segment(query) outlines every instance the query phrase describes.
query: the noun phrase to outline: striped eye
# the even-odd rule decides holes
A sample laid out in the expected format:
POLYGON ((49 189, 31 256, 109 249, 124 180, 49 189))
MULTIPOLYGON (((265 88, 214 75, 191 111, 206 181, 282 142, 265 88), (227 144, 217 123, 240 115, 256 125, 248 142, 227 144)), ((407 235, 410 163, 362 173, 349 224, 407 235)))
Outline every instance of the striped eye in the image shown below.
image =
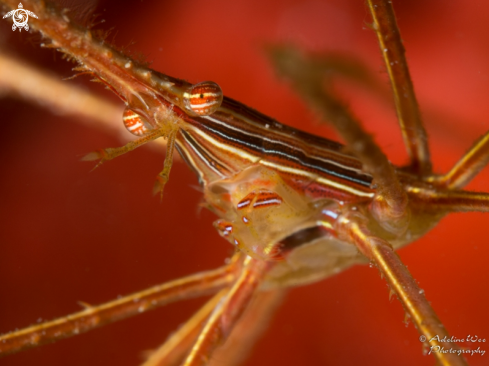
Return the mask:
POLYGON ((128 131, 134 135, 138 136, 142 136, 149 132, 150 126, 145 119, 136 113, 132 109, 126 108, 123 113, 123 121, 124 125, 128 131))
POLYGON ((215 112, 220 106, 223 100, 223 95, 222 90, 217 83, 206 81, 191 86, 183 95, 186 109, 200 116, 206 116, 215 112))

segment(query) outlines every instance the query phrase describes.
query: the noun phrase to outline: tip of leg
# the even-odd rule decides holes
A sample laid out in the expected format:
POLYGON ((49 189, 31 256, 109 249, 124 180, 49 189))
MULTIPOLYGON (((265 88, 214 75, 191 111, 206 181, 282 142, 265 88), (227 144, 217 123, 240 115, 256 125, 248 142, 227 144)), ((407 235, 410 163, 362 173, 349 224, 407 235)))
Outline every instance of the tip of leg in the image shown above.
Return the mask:
POLYGON ((103 162, 104 161, 101 161, 93 167, 90 171, 91 172, 92 172, 100 166, 103 162))
POLYGON ((99 151, 95 151, 88 154, 87 154, 80 159, 82 161, 92 161, 97 160, 101 158, 99 151))
POLYGON ((162 201, 163 197, 164 188, 166 183, 162 178, 158 176, 153 188, 153 194, 154 196, 158 194, 159 192, 160 196, 160 201, 162 201))
POLYGON ((84 161, 91 161, 100 160, 96 166, 90 171, 92 171, 99 167, 103 162, 107 160, 107 155, 105 151, 106 150, 101 149, 90 153, 84 156, 79 160, 84 161))

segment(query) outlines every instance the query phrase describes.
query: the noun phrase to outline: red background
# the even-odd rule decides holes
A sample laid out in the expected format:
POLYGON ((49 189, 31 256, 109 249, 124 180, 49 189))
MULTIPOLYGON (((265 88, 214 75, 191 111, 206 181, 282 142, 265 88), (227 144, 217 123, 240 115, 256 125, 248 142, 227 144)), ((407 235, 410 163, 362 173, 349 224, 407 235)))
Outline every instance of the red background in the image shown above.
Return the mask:
MULTIPOLYGON (((155 175, 162 169, 163 155, 145 148, 115 160, 89 174, 92 164, 78 162, 78 156, 101 147, 121 146, 121 140, 40 108, 8 97, 0 100, 0 333, 30 325, 40 319, 50 319, 79 310, 78 300, 96 304, 184 275, 221 265, 232 249, 210 226, 214 218, 209 212, 195 213, 201 195, 193 187, 197 180, 183 163, 175 163, 163 203, 150 195, 155 175)), ((115 44, 128 48, 147 57, 154 69, 195 82, 212 79, 220 84, 226 94, 283 122, 336 139, 332 130, 320 126, 287 85, 277 79, 260 46, 268 42, 290 42, 310 51, 335 51, 352 55, 366 63, 384 85, 388 85, 374 33, 366 25, 370 18, 362 1, 244 1, 199 1, 101 1, 95 12, 107 21, 97 28, 114 28, 115 44)), ((322 282, 292 290, 248 360, 247 365, 322 365, 326 364, 433 365, 434 359, 423 355, 414 326, 404 327, 402 309, 397 299, 389 303, 387 286, 374 269, 359 266, 322 282)), ((489 118, 489 4, 483 1, 394 1, 417 94, 427 124, 436 172, 446 172, 480 134, 486 131, 489 118)), ((479 347, 489 352, 488 271, 487 215, 471 213, 450 215, 427 236, 399 252, 451 334, 461 339, 472 334, 488 340, 479 347)), ((195 300, 176 304, 60 342, 6 358, 2 365, 134 365, 140 361, 142 351, 156 347, 203 302, 195 300)), ((386 106, 368 91, 345 87, 344 99, 396 164, 407 162, 392 106, 386 106)), ((2 20, 0 32, 3 47, 63 77, 71 76, 71 67, 53 50, 40 50, 38 36, 11 31, 11 23, 2 20)), ((484 171, 469 188, 488 191, 489 173, 484 171)), ((113 98, 97 84, 88 84, 79 78, 68 83, 82 84, 106 98, 113 98)), ((467 358, 472 365, 488 364, 488 353, 467 358)))

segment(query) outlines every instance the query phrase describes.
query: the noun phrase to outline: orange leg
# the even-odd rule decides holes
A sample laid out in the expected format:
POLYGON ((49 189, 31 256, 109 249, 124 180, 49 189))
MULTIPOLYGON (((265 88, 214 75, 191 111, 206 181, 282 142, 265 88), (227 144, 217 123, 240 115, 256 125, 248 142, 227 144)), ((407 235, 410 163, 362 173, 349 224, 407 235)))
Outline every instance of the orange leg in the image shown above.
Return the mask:
POLYGON ((391 83, 398 118, 405 144, 411 161, 410 165, 413 171, 424 177, 431 173, 431 164, 427 136, 426 132, 424 128, 405 56, 405 52, 400 35, 391 1, 383 0, 368 0, 368 4, 373 20, 373 27, 377 34, 381 51, 391 83))
POLYGON ((457 353, 449 353, 435 352, 443 348, 458 351, 457 345, 453 343, 443 342, 443 338, 449 339, 450 337, 421 290, 412 276, 388 242, 372 235, 364 224, 365 218, 358 214, 346 214, 339 218, 337 224, 338 232, 343 238, 356 246, 362 254, 375 264, 388 283, 392 291, 397 295, 407 314, 413 321, 419 333, 426 338, 425 343, 434 354, 440 365, 451 366, 466 365, 465 359, 457 353))
POLYGON ((411 201, 416 204, 426 205, 426 210, 444 211, 453 212, 489 212, 489 193, 473 192, 458 190, 440 190, 425 188, 414 187, 410 186, 408 189, 408 193, 411 201))
POLYGON ((191 366, 206 365, 209 361, 211 355, 216 347, 228 337, 243 312, 247 307, 252 299, 261 280, 266 271, 271 264, 246 256, 240 276, 226 295, 214 310, 204 327, 196 342, 192 348, 189 355, 183 364, 185 366, 191 366))
POLYGON ((274 290, 269 292, 259 292, 239 321, 228 339, 223 346, 217 349, 207 366, 225 366, 241 365, 251 352, 252 348, 258 339, 265 331, 276 309, 282 302, 285 291, 281 290, 274 290))
POLYGON ((489 162, 489 132, 488 132, 475 142, 471 148, 455 165, 450 172, 443 176, 433 179, 433 182, 442 187, 449 189, 460 189, 467 185, 489 162))
POLYGON ((294 88, 300 96, 316 110, 320 112, 324 119, 331 123, 346 143, 348 151, 352 152, 362 163, 364 170, 374 177, 373 183, 377 186, 377 196, 373 203, 375 207, 372 212, 378 217, 378 221, 387 226, 390 230, 403 232, 408 222, 407 205, 408 201, 406 194, 399 181, 390 162, 368 133, 364 131, 360 124, 350 113, 345 106, 330 93, 324 90, 323 85, 324 71, 313 56, 305 57, 296 50, 282 47, 268 49, 276 69, 284 76, 291 81, 294 88))
MULTIPOLYGON (((81 158, 82 161, 91 161, 100 160, 97 164, 92 170, 96 169, 99 166, 106 161, 111 160, 117 157, 133 150, 149 142, 164 136, 168 135, 168 128, 160 128, 162 129, 157 129, 150 132, 142 138, 132 141, 121 147, 117 148, 112 148, 100 149, 90 153, 81 158)), ((168 152, 168 146, 167 149, 168 152)))
POLYGON ((179 365, 186 355, 197 337, 205 322, 213 310, 228 291, 228 289, 224 289, 215 295, 195 314, 168 339, 159 349, 152 353, 148 359, 140 366, 174 366, 179 365))
POLYGON ((156 286, 104 304, 97 306, 88 306, 85 310, 60 318, 0 336, 0 356, 31 348, 79 334, 115 321, 120 320, 169 303, 190 298, 201 296, 215 292, 229 284, 236 278, 236 272, 240 262, 236 256, 229 265, 213 270, 199 273, 156 286))
MULTIPOLYGON (((281 303, 284 296, 284 291, 280 290, 259 292, 236 325, 229 338, 224 345, 216 350, 207 366, 213 366, 215 359, 216 365, 239 365, 249 354, 258 337, 266 330, 270 319, 275 310, 281 303)), ((214 296, 158 349, 154 352, 142 366, 175 366, 180 365, 185 355, 189 350, 195 341, 203 327, 206 320, 222 298, 228 293, 229 289, 224 289, 214 296)))
POLYGON ((169 177, 173 161, 173 155, 175 148, 175 143, 176 137, 178 130, 170 132, 168 136, 168 140, 167 144, 163 170, 158 174, 153 190, 153 194, 160 193, 160 199, 162 201, 164 188, 169 179, 169 177))

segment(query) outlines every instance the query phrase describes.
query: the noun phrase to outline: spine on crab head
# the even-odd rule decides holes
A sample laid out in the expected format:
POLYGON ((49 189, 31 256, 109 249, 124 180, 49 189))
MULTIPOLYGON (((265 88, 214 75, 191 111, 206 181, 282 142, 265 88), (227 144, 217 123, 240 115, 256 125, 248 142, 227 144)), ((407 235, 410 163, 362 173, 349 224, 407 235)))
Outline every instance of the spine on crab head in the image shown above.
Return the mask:
MULTIPOLYGON (((76 71, 93 74, 104 83, 122 99, 136 111, 142 112, 151 117, 155 115, 156 110, 166 103, 159 98, 155 99, 155 91, 147 84, 155 84, 156 82, 149 83, 144 81, 152 78, 151 71, 143 65, 126 56, 105 42, 93 36, 91 31, 76 25, 62 10, 57 9, 55 5, 42 1, 23 0, 25 6, 39 16, 32 21, 31 28, 40 32, 50 43, 44 44, 45 47, 55 48, 80 64, 76 71)), ((13 9, 17 8, 17 0, 1 0, 4 4, 13 9)), ((159 75, 158 82, 163 83, 172 83, 172 79, 159 75)), ((155 118, 150 118, 152 124, 156 126, 155 118)))

